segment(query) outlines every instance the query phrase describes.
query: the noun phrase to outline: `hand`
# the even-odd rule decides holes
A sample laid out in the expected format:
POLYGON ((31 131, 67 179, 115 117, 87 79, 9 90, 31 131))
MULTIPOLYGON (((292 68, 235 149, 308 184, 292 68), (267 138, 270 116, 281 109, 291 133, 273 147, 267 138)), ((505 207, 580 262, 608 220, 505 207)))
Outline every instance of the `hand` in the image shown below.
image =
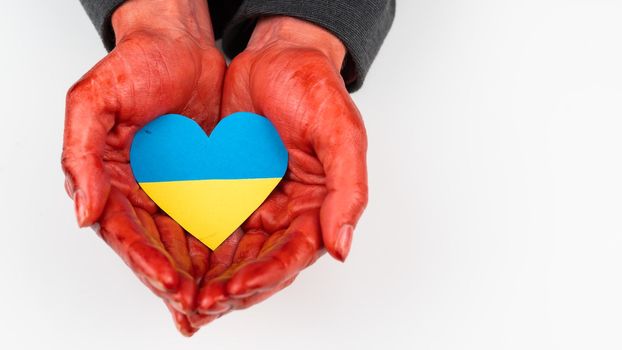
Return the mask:
MULTIPOLYGON (((238 111, 250 111, 268 117, 277 128, 289 152, 289 168, 281 183, 264 204, 243 225, 244 234, 240 239, 230 264, 210 274, 210 278, 204 281, 197 300, 200 314, 207 315, 222 314, 233 309, 245 308, 266 298, 288 285, 302 269, 314 262, 323 252, 324 247, 332 256, 341 261, 347 257, 351 243, 353 229, 367 202, 366 148, 367 144, 363 122, 357 109, 346 90, 340 71, 346 50, 340 41, 326 30, 301 20, 285 17, 271 17, 260 20, 245 51, 235 58, 228 69, 223 89, 222 116, 238 111)), ((201 326, 201 318, 190 318, 194 326, 201 326)))
POLYGON ((79 226, 95 225, 98 232, 146 284, 165 300, 174 313, 178 325, 187 335, 193 331, 181 311, 190 312, 193 308, 197 280, 201 277, 200 269, 205 263, 205 250, 194 244, 170 218, 158 213, 156 206, 135 183, 129 164, 129 149, 134 132, 158 116, 169 113, 179 113, 192 117, 206 129, 211 129, 217 121, 220 105, 221 90, 226 62, 215 46, 206 2, 201 0, 131 0, 126 2, 113 13, 112 22, 116 38, 116 48, 79 80, 68 92, 62 164, 66 177, 66 189, 74 201, 79 226), (191 251, 196 259, 187 259, 191 251))

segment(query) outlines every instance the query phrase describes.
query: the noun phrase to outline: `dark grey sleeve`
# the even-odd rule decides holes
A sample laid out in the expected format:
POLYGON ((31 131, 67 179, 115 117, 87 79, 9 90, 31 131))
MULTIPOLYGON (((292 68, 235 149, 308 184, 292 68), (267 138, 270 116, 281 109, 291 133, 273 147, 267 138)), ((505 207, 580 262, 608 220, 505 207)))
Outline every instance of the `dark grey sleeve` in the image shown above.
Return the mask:
MULTIPOLYGON (((255 25, 257 18, 266 15, 285 15, 303 19, 321 26, 332 32, 343 41, 348 51, 342 74, 349 90, 354 91, 360 87, 392 23, 395 11, 395 0, 245 0, 241 1, 237 0, 209 0, 211 14, 215 28, 216 37, 220 36, 222 27, 226 25, 223 36, 223 48, 229 57, 233 57, 244 49, 255 25)), ((105 47, 109 50, 114 49, 115 37, 110 22, 113 11, 125 0, 80 0, 82 4, 101 37, 105 47)))
POLYGON ((107 50, 109 51, 113 49, 115 44, 115 38, 111 23, 111 16, 115 9, 122 4, 126 0, 80 0, 81 3, 85 10, 98 32, 107 50))
POLYGON ((339 37, 348 49, 348 53, 342 74, 349 90, 354 91, 361 87, 362 83, 390 28, 394 17, 395 9, 395 0, 245 0, 224 31, 223 40, 223 47, 228 56, 232 57, 244 49, 254 27, 257 18, 263 15, 285 15, 304 19, 319 25, 332 32, 339 37))

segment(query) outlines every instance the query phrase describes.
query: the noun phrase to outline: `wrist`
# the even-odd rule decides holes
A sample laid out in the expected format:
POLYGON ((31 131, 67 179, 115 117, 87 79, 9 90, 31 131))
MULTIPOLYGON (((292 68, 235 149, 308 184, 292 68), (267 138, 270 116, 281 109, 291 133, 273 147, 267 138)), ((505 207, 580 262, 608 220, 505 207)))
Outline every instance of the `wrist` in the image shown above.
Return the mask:
POLYGON ((307 21, 292 17, 282 16, 268 16, 259 19, 247 46, 247 49, 254 50, 276 43, 301 47, 312 48, 319 50, 327 56, 333 64, 337 70, 341 70, 346 53, 345 45, 331 32, 319 26, 307 21))
POLYGON ((138 31, 167 31, 183 33, 203 42, 214 45, 214 36, 206 0, 128 0, 114 11, 111 20, 117 43, 130 33, 138 31))

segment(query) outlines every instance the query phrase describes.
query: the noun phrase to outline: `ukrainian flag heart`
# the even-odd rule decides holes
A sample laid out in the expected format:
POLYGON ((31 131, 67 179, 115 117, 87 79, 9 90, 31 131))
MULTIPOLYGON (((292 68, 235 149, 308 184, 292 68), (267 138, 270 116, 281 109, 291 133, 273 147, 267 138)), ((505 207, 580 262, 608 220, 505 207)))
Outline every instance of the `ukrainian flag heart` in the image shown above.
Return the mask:
POLYGON ((252 113, 239 112, 222 119, 209 137, 195 121, 182 115, 168 114, 155 119, 136 133, 130 151, 130 164, 136 180, 149 197, 165 212, 190 233, 210 248, 214 250, 244 222, 261 204, 277 185, 286 172, 288 158, 287 151, 276 129, 268 119, 252 113))

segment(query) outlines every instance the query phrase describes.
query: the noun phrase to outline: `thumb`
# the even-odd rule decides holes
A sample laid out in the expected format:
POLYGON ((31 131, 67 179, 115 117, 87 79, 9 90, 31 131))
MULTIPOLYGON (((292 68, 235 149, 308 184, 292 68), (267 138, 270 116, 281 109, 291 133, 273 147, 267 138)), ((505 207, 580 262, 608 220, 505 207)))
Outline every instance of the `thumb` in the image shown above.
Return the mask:
POLYGON ((360 116, 357 111, 348 117, 341 115, 337 118, 339 122, 333 124, 332 131, 325 130, 319 138, 316 149, 319 158, 323 165, 326 176, 327 195, 324 200, 320 212, 321 229, 325 247, 331 256, 343 262, 349 253, 354 228, 366 205, 368 197, 366 159, 367 140, 360 116))
POLYGON ((67 94, 65 128, 62 159, 62 167, 66 176, 66 189, 74 201, 78 224, 83 227, 93 224, 101 214, 107 199, 110 189, 110 182, 104 168, 104 164, 102 159, 106 137, 114 124, 114 114, 105 108, 92 87, 94 83, 87 76, 71 88, 67 94))

